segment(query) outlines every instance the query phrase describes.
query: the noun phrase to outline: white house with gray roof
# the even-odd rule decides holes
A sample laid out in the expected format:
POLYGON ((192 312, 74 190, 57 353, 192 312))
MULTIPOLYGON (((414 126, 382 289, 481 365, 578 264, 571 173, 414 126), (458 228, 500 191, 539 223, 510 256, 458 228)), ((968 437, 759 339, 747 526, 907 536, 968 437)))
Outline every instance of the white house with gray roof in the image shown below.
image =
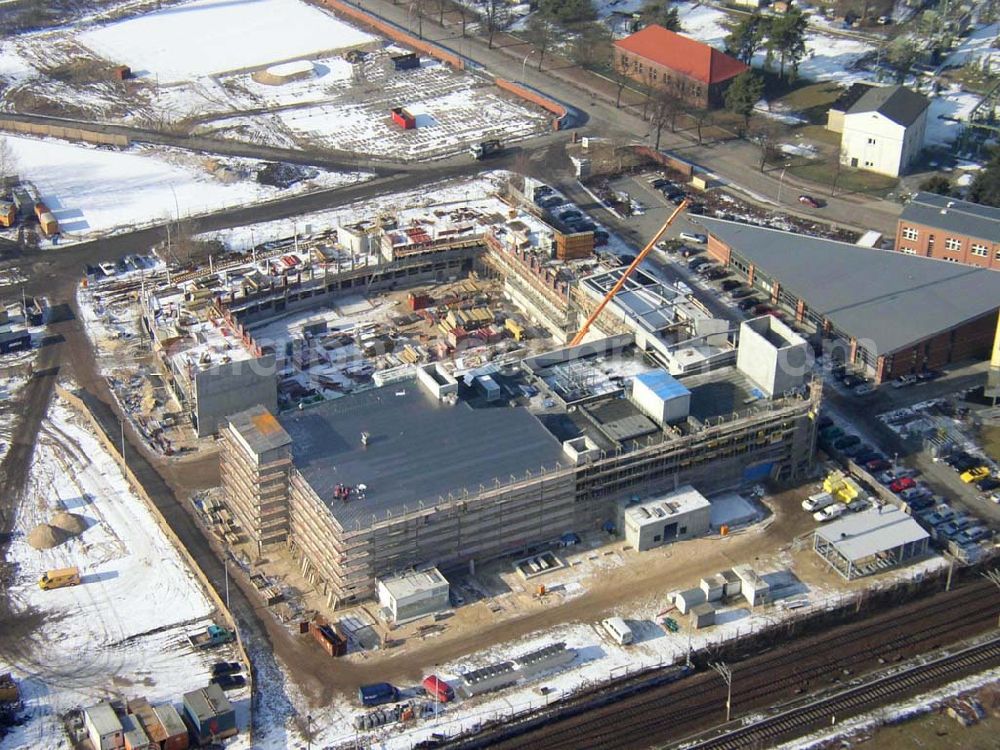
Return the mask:
POLYGON ((873 87, 863 94, 844 114, 840 156, 841 163, 847 166, 895 177, 904 175, 923 149, 929 101, 925 97, 902 86, 873 87))

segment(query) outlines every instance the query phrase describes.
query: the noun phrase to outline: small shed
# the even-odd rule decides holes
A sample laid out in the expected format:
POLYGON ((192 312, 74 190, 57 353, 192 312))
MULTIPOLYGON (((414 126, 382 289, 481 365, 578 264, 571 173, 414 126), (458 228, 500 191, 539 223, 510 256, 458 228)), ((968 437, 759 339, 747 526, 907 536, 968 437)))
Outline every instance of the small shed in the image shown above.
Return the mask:
POLYGON ((218 684, 211 684, 207 687, 185 693, 183 697, 183 704, 186 721, 196 741, 202 744, 227 738, 238 734, 235 711, 218 684))
POLYGON ((690 614, 690 621, 693 628, 698 629, 710 626, 715 624, 715 607, 710 603, 706 602, 692 607, 690 614))
POLYGON ((378 580, 377 587, 379 602, 395 623, 404 623, 431 614, 448 609, 450 588, 447 580, 435 566, 424 570, 414 570, 378 580))
POLYGON ((395 70, 400 71, 420 68, 421 62, 419 55, 414 52, 390 56, 395 70))
POLYGON ((151 741, 137 718, 131 715, 126 715, 120 718, 124 734, 124 744, 125 750, 159 750, 158 746, 151 741))
POLYGON ((770 586, 748 564, 733 567, 733 571, 740 580, 741 584, 741 593, 749 604, 753 607, 770 603, 770 586))
POLYGON ((130 67, 126 65, 117 65, 112 70, 112 77, 116 80, 124 81, 132 78, 133 76, 130 67))
POLYGON ((739 595, 741 592, 741 582, 739 577, 730 568, 717 574, 725 581, 724 593, 724 597, 727 598, 739 595))
POLYGON ((416 118, 403 107, 398 107, 391 109, 391 117, 393 122, 401 127, 405 130, 414 129, 416 128, 416 118))
POLYGON ((705 592, 698 588, 694 588, 679 592, 674 597, 674 603, 678 610, 682 614, 686 614, 690 611, 697 605, 705 603, 706 599, 705 592))
POLYGON ((726 581, 721 575, 717 574, 702 579, 700 582, 700 589, 704 592, 706 600, 709 602, 717 601, 723 598, 725 591, 726 581))
POLYGON ((152 708, 153 713, 161 729, 162 739, 158 744, 162 750, 186 750, 190 745, 190 740, 188 730, 178 711, 170 704, 163 704, 152 708))
POLYGON ((116 712, 108 702, 101 702, 95 705, 83 709, 85 727, 90 740, 95 750, 123 750, 124 746, 123 728, 116 712))
POLYGON ((18 212, 17 207, 13 202, 3 201, 0 204, 0 226, 6 227, 10 227, 16 224, 18 212))

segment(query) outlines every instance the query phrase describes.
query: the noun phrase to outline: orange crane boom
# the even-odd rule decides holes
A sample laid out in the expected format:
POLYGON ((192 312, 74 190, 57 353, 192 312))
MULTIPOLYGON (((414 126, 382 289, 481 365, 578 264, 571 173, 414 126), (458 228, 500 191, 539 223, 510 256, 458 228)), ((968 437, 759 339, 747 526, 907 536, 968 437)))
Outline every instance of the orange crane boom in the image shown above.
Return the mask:
POLYGON ((687 207, 690 203, 690 198, 685 198, 632 262, 595 310, 589 317, 571 341, 569 346, 576 346, 583 340, 592 325, 604 309, 621 289, 624 285, 628 278, 641 263, 675 220, 687 207))

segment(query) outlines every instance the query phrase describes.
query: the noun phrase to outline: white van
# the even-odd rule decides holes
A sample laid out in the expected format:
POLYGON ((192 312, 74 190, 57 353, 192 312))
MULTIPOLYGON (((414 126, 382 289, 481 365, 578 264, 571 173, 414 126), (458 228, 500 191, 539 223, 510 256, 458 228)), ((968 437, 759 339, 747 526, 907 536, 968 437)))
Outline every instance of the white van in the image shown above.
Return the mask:
POLYGON ((807 511, 814 512, 818 511, 830 505, 835 501, 832 495, 827 492, 822 492, 810 496, 806 499, 802 501, 802 508, 807 511))
POLYGON ((604 620, 602 624, 607 633, 620 645, 627 645, 632 643, 634 639, 633 633, 629 627, 621 617, 615 617, 604 620))

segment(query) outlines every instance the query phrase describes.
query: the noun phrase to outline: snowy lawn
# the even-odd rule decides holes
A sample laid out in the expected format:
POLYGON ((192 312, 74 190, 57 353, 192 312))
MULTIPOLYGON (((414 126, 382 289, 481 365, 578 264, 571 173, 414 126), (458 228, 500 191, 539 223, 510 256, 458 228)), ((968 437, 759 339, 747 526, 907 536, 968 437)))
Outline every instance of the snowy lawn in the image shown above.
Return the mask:
POLYGON ((196 0, 84 32, 78 38, 80 42, 109 60, 130 66, 138 76, 157 76, 161 84, 313 55, 318 53, 353 47, 376 41, 374 37, 342 22, 326 12, 297 0, 243 0, 239 2, 212 0, 196 0))
MULTIPOLYGON (((131 490, 118 467, 79 416, 57 401, 43 425, 8 556, 20 567, 7 593, 16 612, 40 614, 42 621, 28 638, 0 656, 0 671, 12 670, 21 685, 27 720, 0 744, 4 749, 69 747, 58 715, 70 709, 122 694, 129 698, 144 695, 152 702, 179 703, 182 693, 208 684, 212 661, 229 656, 225 651, 198 652, 186 642, 186 634, 205 628, 214 609, 191 572, 159 528, 144 504, 131 490), (50 550, 34 550, 25 537, 37 524, 49 521, 60 507, 84 518, 87 529, 50 550), (79 566, 84 580, 79 586, 48 591, 38 588, 38 577, 49 568, 79 566)), ((246 703, 246 696, 230 695, 235 704, 246 703)))
POLYGON ((314 187, 330 187, 349 184, 368 178, 365 174, 320 172, 315 179, 297 183, 287 191, 255 182, 255 173, 264 163, 245 159, 223 159, 167 148, 137 147, 122 151, 57 141, 8 136, 5 140, 13 152, 21 177, 35 185, 40 196, 58 220, 64 241, 83 240, 174 218, 189 216, 268 199, 314 187))

